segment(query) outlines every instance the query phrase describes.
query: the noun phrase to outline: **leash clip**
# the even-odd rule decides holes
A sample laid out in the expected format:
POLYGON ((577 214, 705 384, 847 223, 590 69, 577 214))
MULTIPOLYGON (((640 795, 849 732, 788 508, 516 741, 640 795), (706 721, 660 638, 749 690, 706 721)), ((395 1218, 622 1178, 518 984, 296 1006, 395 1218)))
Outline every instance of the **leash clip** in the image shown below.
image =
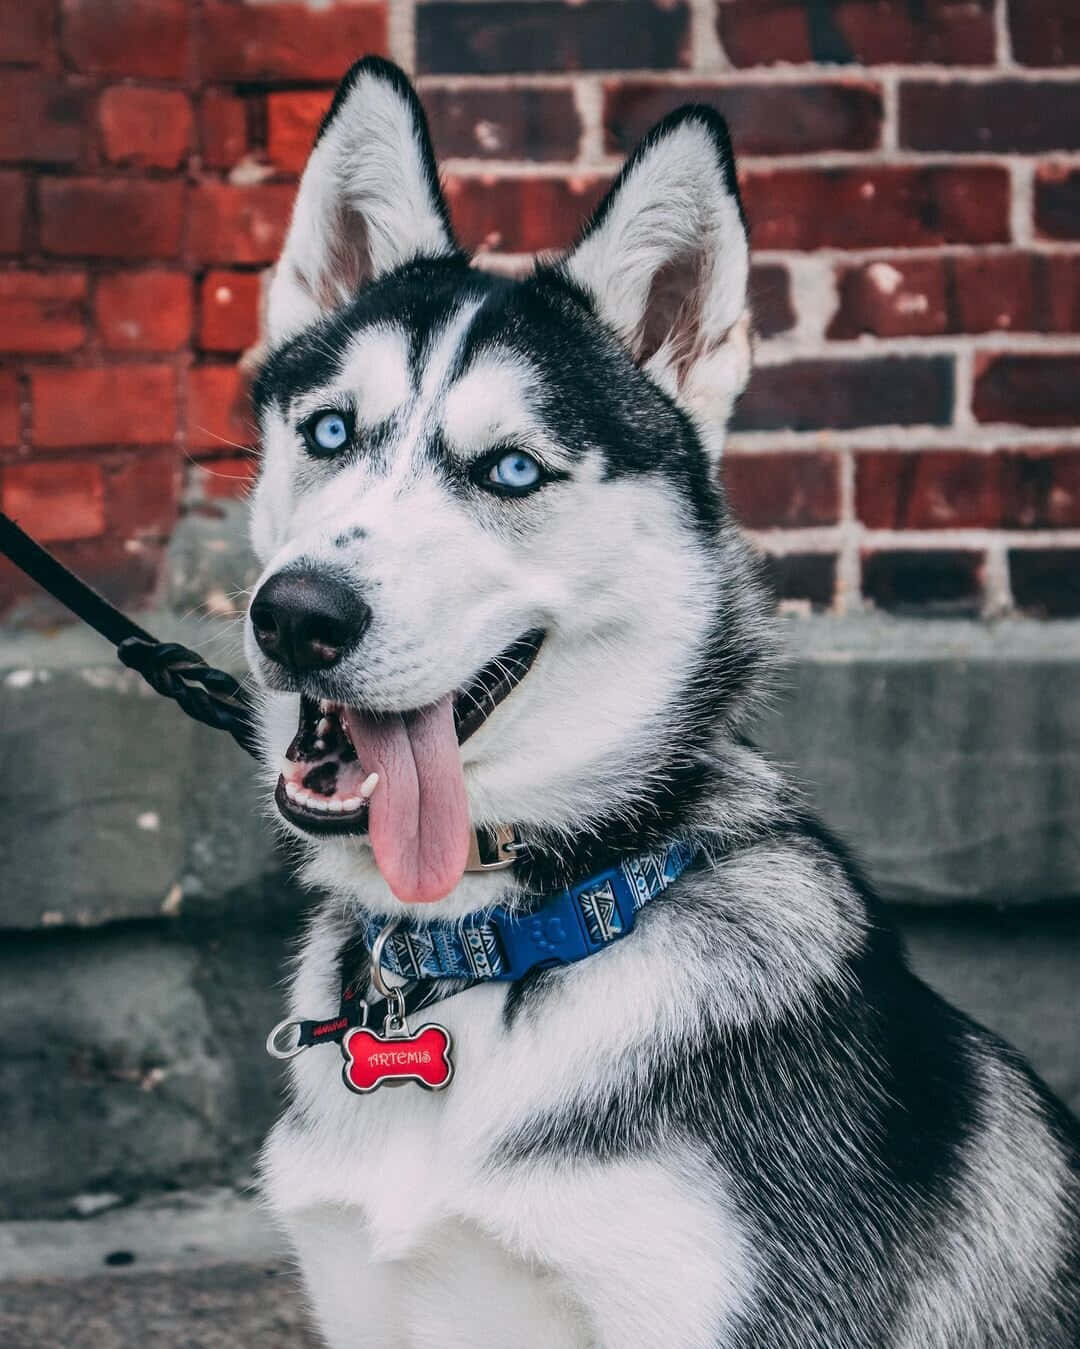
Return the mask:
POLYGON ((269 1033, 265 1042, 266 1052, 275 1059, 288 1060, 302 1052, 305 1046, 300 1043, 301 1021, 293 1019, 285 1019, 277 1024, 269 1033))

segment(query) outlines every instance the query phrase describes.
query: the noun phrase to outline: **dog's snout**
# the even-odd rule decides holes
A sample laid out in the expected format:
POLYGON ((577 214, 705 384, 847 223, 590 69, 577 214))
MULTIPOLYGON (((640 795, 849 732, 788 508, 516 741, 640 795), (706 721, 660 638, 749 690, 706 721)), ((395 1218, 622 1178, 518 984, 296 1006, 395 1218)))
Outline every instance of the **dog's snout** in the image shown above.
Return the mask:
POLYGON ((268 579, 259 590, 251 606, 250 617, 256 642, 266 657, 298 674, 329 668, 336 663, 360 641, 371 620, 371 609, 344 582, 310 570, 281 571, 268 579))

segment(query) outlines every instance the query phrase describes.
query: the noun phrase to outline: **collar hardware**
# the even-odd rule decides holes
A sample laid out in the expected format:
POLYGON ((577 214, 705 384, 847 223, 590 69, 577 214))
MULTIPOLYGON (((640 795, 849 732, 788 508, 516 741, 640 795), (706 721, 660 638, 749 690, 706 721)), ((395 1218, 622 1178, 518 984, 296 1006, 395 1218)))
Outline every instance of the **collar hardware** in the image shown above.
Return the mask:
MULTIPOLYGON (((266 1047, 273 1058, 287 1059, 318 1043, 343 1043, 354 1029, 384 1016, 384 1032, 392 1035, 406 1025, 404 1017, 485 981, 516 981, 532 971, 576 962, 623 938, 633 928, 638 911, 675 881, 700 856, 700 847, 688 841, 677 841, 661 852, 637 855, 556 894, 547 896, 532 911, 522 912, 498 908, 454 922, 415 925, 402 919, 371 918, 347 944, 346 951, 357 945, 369 953, 365 968, 380 999, 372 1004, 357 995, 348 971, 344 969, 339 1016, 323 1021, 285 1019, 271 1030, 266 1047), (409 981, 400 989, 384 983, 387 971, 409 981), (458 981, 448 988, 443 980, 458 981)), ((448 1066, 449 1038, 443 1027, 425 1026, 445 1034, 448 1066)))
POLYGON ((523 844, 518 841, 512 827, 500 824, 488 828, 478 827, 473 830, 465 872, 476 873, 501 871, 513 866, 525 849, 523 844))

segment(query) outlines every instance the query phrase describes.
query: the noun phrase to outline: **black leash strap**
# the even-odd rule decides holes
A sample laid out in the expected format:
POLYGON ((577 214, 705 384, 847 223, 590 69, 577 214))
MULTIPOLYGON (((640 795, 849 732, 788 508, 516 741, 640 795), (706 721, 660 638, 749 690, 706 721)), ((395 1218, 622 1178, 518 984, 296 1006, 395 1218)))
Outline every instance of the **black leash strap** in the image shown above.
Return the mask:
POLYGON ((176 643, 161 643, 120 611, 22 530, 10 517, 0 512, 0 552, 76 615, 116 647, 119 660, 139 673, 155 691, 176 701, 187 715, 213 728, 228 731, 247 752, 256 754, 255 733, 249 700, 241 684, 227 672, 208 666, 198 654, 176 643))

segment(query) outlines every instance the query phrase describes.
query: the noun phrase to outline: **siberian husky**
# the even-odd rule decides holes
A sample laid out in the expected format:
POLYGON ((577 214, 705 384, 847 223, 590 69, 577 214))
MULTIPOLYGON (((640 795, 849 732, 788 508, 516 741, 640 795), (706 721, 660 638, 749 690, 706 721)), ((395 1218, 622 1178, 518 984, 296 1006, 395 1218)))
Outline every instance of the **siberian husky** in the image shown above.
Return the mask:
POLYGON ((290 1103, 262 1155, 264 1197, 295 1253, 321 1335, 332 1349, 856 1349, 1065 1349, 1080 1342, 1077 1145, 1074 1124, 1014 1052, 938 998, 908 971, 899 943, 863 877, 744 732, 771 665, 768 604, 717 483, 725 424, 751 369, 747 237, 725 125, 712 109, 688 106, 660 122, 633 155, 573 249, 517 280, 477 271, 455 244, 420 103, 400 70, 368 58, 345 77, 312 150, 268 301, 269 348, 254 393, 265 459, 253 501, 253 541, 263 569, 246 627, 248 657, 262 687, 264 758, 277 816, 305 853, 305 877, 322 894, 292 975, 287 1024, 273 1043, 289 1054, 290 1103), (453 1041, 454 1080, 365 1092, 337 1046, 348 1010, 385 997, 373 1032, 385 1062, 409 1062, 396 985, 434 1005, 412 1018, 444 1027, 453 1041), (410 980, 431 953, 485 932, 469 977, 410 980), (551 913, 567 896, 590 896, 595 954, 561 963, 580 935, 551 913), (504 941, 525 932, 536 960, 512 979, 487 978, 501 958, 485 921, 496 912, 504 941), (641 884, 639 912, 596 901, 614 874, 641 884), (321 1017, 330 1042, 301 1049, 299 1023, 321 1017))

